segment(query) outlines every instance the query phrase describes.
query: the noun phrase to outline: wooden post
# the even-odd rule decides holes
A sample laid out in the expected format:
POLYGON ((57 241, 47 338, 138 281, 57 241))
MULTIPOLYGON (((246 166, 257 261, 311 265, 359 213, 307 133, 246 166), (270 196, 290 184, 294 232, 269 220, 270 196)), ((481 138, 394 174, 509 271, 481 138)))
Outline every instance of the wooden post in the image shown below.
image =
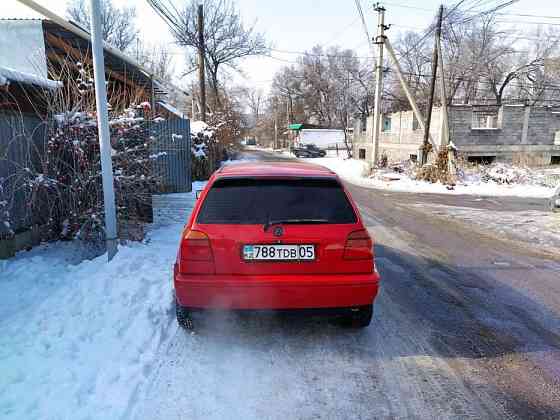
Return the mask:
POLYGON ((443 14, 443 5, 440 5, 439 11, 437 29, 436 27, 435 41, 432 59, 432 72, 430 86, 430 92, 428 104, 426 121, 425 123, 424 136, 422 148, 421 165, 425 165, 427 163, 427 159, 429 147, 430 127, 434 97, 437 74, 438 58, 438 39, 440 39, 443 14))

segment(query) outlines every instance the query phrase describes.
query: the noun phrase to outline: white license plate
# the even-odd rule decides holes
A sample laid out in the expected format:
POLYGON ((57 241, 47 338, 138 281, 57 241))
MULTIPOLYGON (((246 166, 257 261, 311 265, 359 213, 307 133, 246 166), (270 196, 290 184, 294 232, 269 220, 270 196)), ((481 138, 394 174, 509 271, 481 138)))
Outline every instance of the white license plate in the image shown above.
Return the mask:
POLYGON ((314 245, 285 245, 271 244, 269 245, 245 245, 243 248, 243 258, 246 260, 292 261, 298 261, 302 260, 309 261, 315 259, 315 249, 314 245))

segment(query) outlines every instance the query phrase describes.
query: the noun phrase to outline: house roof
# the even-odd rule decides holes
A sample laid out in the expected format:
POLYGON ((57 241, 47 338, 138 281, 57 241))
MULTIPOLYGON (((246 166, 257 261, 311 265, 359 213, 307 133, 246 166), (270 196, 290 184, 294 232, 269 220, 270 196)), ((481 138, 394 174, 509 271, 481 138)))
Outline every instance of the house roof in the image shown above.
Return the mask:
POLYGON ((290 124, 289 126, 288 124, 288 129, 293 130, 298 130, 302 128, 303 126, 303 124, 290 124))
MULTIPOLYGON (((37 6, 42 10, 36 10, 48 19, 22 19, 12 18, 0 20, 7 22, 39 22, 43 29, 45 37, 42 47, 46 44, 50 50, 60 54, 64 57, 69 56, 77 60, 76 55, 83 55, 82 52, 91 51, 91 38, 89 32, 78 24, 66 20, 44 8, 37 6)), ((189 94, 161 80, 150 71, 122 52, 105 43, 104 50, 105 64, 114 78, 124 79, 148 90, 154 89, 154 94, 166 95, 170 89, 179 90, 188 95, 189 94)))
POLYGON ((32 74, 27 73, 18 71, 4 66, 0 66, 0 86, 9 84, 10 82, 14 82, 34 86, 36 86, 52 90, 62 87, 62 82, 58 81, 55 81, 32 74))
MULTIPOLYGON (((78 61, 85 51, 91 51, 92 48, 89 33, 73 22, 67 23, 75 26, 75 31, 50 20, 43 20, 43 26, 45 34, 45 42, 51 50, 63 56, 69 55, 78 61)), ((151 90, 153 82, 155 93, 164 95, 168 93, 166 86, 151 73, 133 60, 119 51, 106 45, 104 49, 105 66, 115 78, 123 78, 139 86, 151 90)))
POLYGON ((156 103, 165 109, 170 113, 175 115, 179 118, 186 119, 186 117, 183 112, 180 111, 176 108, 167 102, 165 101, 159 101, 156 103))
POLYGON ((317 125, 305 123, 295 123, 293 124, 289 124, 288 127, 289 130, 293 130, 310 129, 318 129, 325 128, 317 125))

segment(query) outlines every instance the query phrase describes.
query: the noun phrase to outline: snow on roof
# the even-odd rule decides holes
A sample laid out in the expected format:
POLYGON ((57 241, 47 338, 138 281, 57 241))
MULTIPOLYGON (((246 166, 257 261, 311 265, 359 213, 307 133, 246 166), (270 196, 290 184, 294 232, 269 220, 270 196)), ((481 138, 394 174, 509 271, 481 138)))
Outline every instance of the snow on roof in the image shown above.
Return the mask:
POLYGON ((207 135, 208 134, 212 131, 209 126, 205 122, 201 121, 194 121, 190 123, 191 134, 197 136, 199 134, 197 133, 206 132, 207 135))
POLYGON ((333 146, 337 144, 343 144, 345 140, 345 135, 344 130, 338 129, 301 129, 299 137, 299 144, 314 144, 319 147, 328 147, 333 146))
POLYGON ((62 87, 62 82, 50 80, 36 75, 22 72, 6 67, 0 66, 0 86, 9 84, 9 82, 15 82, 29 85, 33 85, 53 90, 62 87))
POLYGON ((162 106, 164 108, 169 112, 179 117, 179 118, 186 119, 186 116, 180 111, 176 108, 170 104, 164 101, 158 101, 158 104, 162 106))

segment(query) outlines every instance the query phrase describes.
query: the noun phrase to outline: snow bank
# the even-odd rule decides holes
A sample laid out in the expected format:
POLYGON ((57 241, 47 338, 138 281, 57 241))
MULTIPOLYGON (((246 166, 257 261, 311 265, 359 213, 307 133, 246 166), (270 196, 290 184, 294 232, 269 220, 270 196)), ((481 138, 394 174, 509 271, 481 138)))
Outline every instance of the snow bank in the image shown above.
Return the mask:
POLYGON ((0 266, 0 382, 0 414, 9 418, 26 419, 97 418, 101 419, 122 418, 134 400, 137 389, 148 377, 158 348, 176 327, 173 312, 171 274, 180 234, 194 200, 194 192, 189 194, 173 194, 174 201, 186 204, 179 212, 185 215, 151 230, 145 243, 134 243, 121 247, 115 259, 108 265, 104 256, 72 265, 68 255, 70 242, 39 247, 28 253, 22 253, 0 266))
POLYGON ((390 169, 376 171, 368 177, 368 163, 362 160, 327 157, 316 159, 303 159, 307 161, 325 166, 334 171, 345 180, 361 186, 402 192, 451 194, 461 194, 485 196, 510 196, 544 198, 552 197, 554 190, 554 172, 549 172, 524 168, 509 167, 505 165, 495 165, 465 173, 456 186, 452 189, 440 183, 431 183, 414 179, 406 173, 397 173, 390 169))

